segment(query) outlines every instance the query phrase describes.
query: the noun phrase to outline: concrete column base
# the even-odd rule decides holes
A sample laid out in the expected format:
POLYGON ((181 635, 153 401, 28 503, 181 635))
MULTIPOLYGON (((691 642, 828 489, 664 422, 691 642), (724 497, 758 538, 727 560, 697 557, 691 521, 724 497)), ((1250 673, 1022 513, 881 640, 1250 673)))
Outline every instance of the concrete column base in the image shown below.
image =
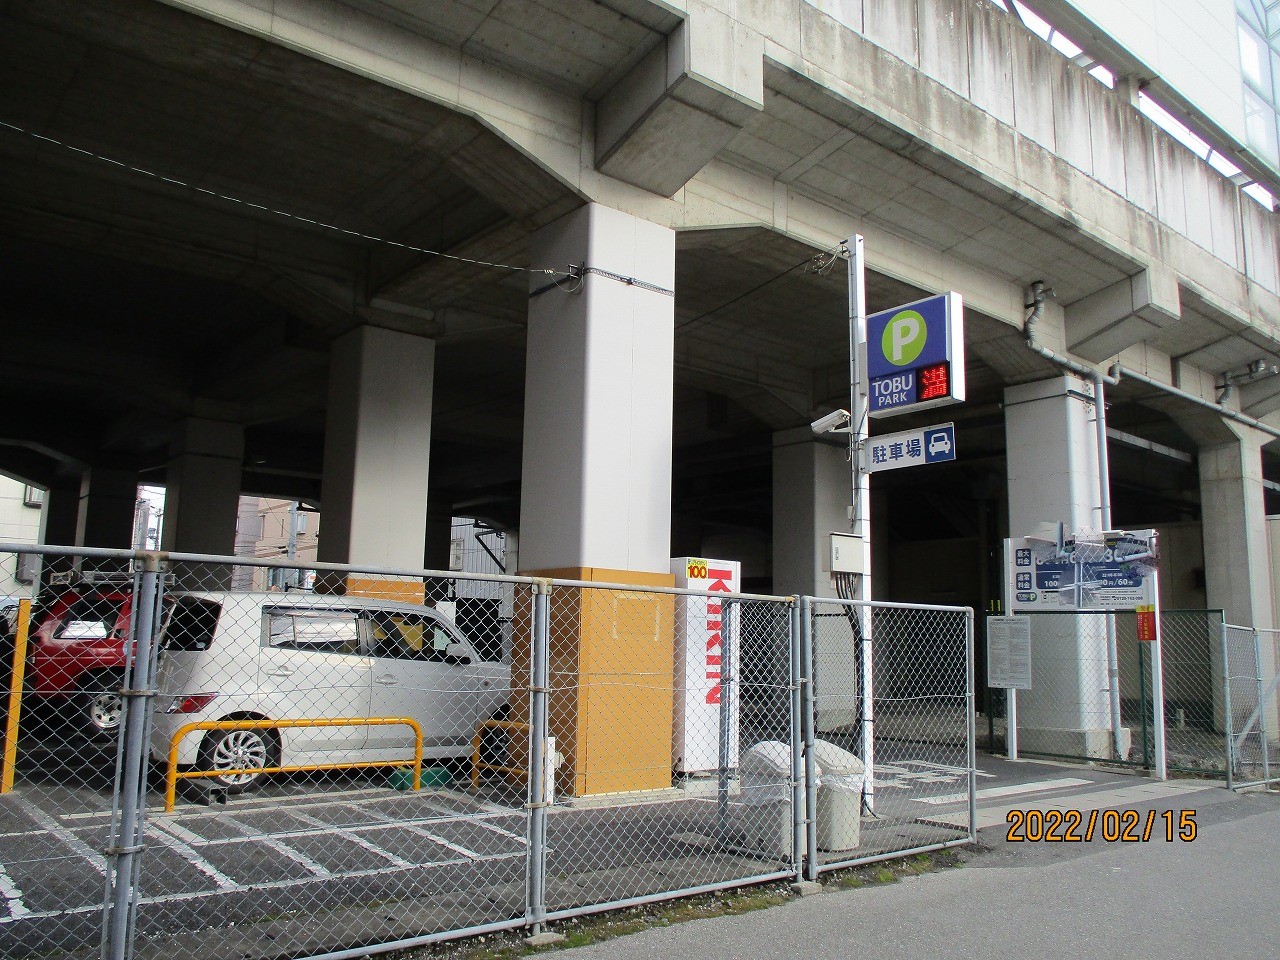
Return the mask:
MULTIPOLYGON (((674 719, 674 597, 666 594, 556 587, 550 599, 550 663, 552 680, 548 703, 550 730, 565 761, 557 772, 557 795, 588 796, 666 789, 672 786, 671 748, 674 719)), ((554 570, 521 571, 522 575, 597 582, 631 583, 643 586, 674 586, 673 575, 597 568, 571 568, 554 570)), ((529 623, 517 620, 512 661, 512 717, 527 717, 529 677, 529 623)), ((520 733, 510 743, 515 766, 521 766, 527 753, 527 739, 520 733)))
POLYGON ((1126 726, 1120 729, 1121 757, 1114 757, 1112 731, 1108 729, 1058 729, 1018 726, 1018 743, 1020 751, 1076 757, 1128 760, 1132 749, 1132 730, 1126 726))

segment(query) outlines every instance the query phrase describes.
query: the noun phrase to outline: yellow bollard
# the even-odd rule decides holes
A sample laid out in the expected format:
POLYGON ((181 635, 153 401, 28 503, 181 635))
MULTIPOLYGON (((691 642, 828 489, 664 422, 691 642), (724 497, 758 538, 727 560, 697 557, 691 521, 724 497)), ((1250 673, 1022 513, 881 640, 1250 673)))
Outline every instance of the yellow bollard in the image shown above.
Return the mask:
POLYGON ((0 774, 0 794, 12 791, 16 766, 22 686, 24 678, 31 607, 30 599, 24 599, 19 602, 19 610, 16 628, 12 679, 4 737, 3 764, 0 774))

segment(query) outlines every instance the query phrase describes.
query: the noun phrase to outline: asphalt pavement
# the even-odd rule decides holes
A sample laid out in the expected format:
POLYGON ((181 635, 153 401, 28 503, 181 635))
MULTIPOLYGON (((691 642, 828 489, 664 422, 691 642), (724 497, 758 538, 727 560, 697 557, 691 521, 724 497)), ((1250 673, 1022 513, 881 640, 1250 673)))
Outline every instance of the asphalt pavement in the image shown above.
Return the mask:
MULTIPOLYGON (((1008 842, 1005 823, 983 828, 978 848, 965 851, 962 865, 889 884, 825 892, 757 912, 662 927, 562 954, 566 959, 694 957, 709 960, 882 957, 1059 960, 1087 958, 1255 958, 1274 954, 1280 935, 1280 794, 1231 793, 1220 786, 1186 784, 1188 792, 1122 807, 1140 812, 1139 838, 1148 812, 1155 811, 1154 827, 1147 842, 1107 842, 1099 819, 1091 842, 1008 842), (1183 810, 1195 809, 1196 839, 1166 841, 1162 811, 1173 810, 1175 824, 1183 810)), ((1029 795, 1023 809, 1043 809, 1051 805, 1044 795, 1029 795)), ((1072 795, 1060 791, 1051 798, 1057 807, 1071 809, 1072 795)), ((1078 795, 1081 808, 1091 805, 1084 793, 1078 795)))

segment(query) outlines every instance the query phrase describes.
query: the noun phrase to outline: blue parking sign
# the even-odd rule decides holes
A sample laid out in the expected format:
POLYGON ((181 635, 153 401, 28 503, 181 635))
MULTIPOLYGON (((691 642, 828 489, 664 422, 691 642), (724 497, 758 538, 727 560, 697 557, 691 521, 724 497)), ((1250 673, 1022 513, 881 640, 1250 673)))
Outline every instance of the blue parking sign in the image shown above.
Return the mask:
POLYGON ((956 460, 954 429, 952 423, 938 427, 926 430, 924 436, 924 445, 925 463, 956 460))

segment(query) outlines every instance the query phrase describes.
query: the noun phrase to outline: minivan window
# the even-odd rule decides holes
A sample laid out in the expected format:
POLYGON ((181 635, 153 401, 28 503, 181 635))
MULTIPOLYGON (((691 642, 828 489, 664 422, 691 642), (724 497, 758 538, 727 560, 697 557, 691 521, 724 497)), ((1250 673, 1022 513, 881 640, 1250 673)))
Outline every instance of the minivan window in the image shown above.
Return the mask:
POLYGON ((268 614, 268 644, 275 648, 350 654, 359 653, 359 637, 357 619, 353 612, 327 612, 314 614, 296 611, 286 612, 277 611, 268 614))
POLYGON ((163 648, 168 650, 199 651, 208 649, 212 644, 222 606, 214 601, 192 598, 178 598, 169 617, 162 641, 163 648))
POLYGON ((378 612, 371 615, 371 620, 374 643, 374 656, 383 658, 438 662, 450 662, 447 652, 449 645, 456 640, 441 623, 433 618, 404 613, 378 612))

